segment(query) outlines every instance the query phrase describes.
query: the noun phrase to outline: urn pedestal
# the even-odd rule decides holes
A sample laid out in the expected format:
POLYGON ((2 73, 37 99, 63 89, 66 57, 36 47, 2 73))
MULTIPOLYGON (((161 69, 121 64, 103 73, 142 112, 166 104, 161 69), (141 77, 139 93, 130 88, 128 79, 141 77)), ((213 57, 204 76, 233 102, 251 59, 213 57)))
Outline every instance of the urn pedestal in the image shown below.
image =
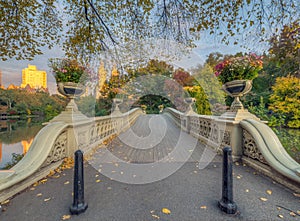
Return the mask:
POLYGON ((85 92, 85 88, 83 85, 71 82, 59 82, 57 85, 58 92, 63 95, 69 99, 69 102, 66 107, 64 111, 63 111, 57 116, 51 120, 49 121, 51 122, 55 122, 62 121, 68 123, 73 123, 84 120, 89 120, 89 118, 87 117, 79 111, 77 106, 74 100, 75 98, 80 96, 85 92))

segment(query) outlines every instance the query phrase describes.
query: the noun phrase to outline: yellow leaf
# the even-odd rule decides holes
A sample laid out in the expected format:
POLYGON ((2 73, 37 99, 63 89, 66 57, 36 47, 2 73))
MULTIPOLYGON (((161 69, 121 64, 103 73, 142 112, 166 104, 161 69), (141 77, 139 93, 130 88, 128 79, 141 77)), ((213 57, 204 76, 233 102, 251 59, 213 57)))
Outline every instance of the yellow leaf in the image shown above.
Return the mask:
POLYGON ((296 213, 292 212, 290 212, 290 215, 294 217, 296 217, 296 213))
POLYGON ((66 185, 70 183, 71 182, 67 181, 64 183, 66 185))
POLYGON ((97 181, 96 179, 96 183, 98 183, 102 181, 98 179, 97 181))
POLYGON ((52 197, 44 199, 44 202, 46 202, 50 200, 51 198, 52 197))
POLYGON ((32 191, 36 189, 33 187, 29 189, 32 191))
POLYGON ((39 193, 35 196, 39 196, 38 197, 43 195, 41 194, 43 193, 39 193))
POLYGON ((71 218, 71 215, 63 215, 62 220, 67 220, 71 218))
POLYGON ((272 191, 271 190, 267 190, 266 193, 270 195, 272 194, 272 191))
POLYGON ((47 179, 44 179, 39 182, 43 184, 46 183, 47 179))
POLYGON ((269 200, 268 199, 261 197, 260 200, 265 202, 265 201, 269 200))
POLYGON ((245 192, 249 192, 249 189, 246 189, 245 192))
POLYGON ((206 209, 207 207, 204 205, 199 208, 203 209, 206 209))
POLYGON ((152 214, 156 211, 153 210, 151 210, 150 213, 152 214))
POLYGON ((1 205, 4 205, 9 203, 11 201, 7 200, 3 202, 2 201, 1 205))
POLYGON ((170 214, 171 212, 169 209, 165 208, 163 208, 162 211, 164 214, 170 214))
POLYGON ((300 194, 298 193, 293 193, 294 196, 299 197, 300 197, 300 194))
POLYGON ((96 174, 95 177, 98 177, 100 175, 96 174))
POLYGON ((52 176, 56 173, 55 172, 54 170, 50 170, 49 174, 48 175, 48 176, 52 176))
POLYGON ((235 178, 240 179, 241 179, 241 175, 240 177, 239 175, 235 178))
POLYGON ((300 210, 298 210, 297 213, 298 214, 300 215, 300 210))
POLYGON ((283 218, 283 215, 279 214, 278 217, 283 218))
POLYGON ((157 219, 160 219, 160 217, 154 214, 152 214, 152 218, 153 217, 157 219))

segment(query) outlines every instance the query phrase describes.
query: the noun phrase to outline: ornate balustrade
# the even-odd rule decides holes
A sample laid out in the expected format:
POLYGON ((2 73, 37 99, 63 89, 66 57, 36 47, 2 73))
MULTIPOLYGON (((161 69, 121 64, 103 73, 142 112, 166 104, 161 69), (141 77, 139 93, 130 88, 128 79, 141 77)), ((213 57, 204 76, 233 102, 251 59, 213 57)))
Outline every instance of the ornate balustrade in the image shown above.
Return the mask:
POLYGON ((137 108, 123 114, 116 114, 108 116, 92 118, 88 118, 80 117, 78 121, 71 122, 53 121, 46 125, 35 137, 28 152, 21 161, 8 171, 0 171, 0 202, 2 202, 8 198, 21 191, 35 182, 44 177, 47 176, 50 170, 57 168, 65 157, 73 157, 74 153, 77 149, 81 149, 86 154, 105 140, 111 136, 129 128, 132 123, 136 120, 138 116, 142 114, 142 110, 137 108))
POLYGON ((300 165, 290 157, 271 128, 254 116, 251 116, 249 113, 245 114, 245 118, 236 119, 225 117, 232 113, 227 113, 221 117, 213 116, 197 115, 196 113, 190 114, 185 114, 171 108, 166 108, 164 113, 173 119, 175 123, 185 131, 189 133, 215 150, 221 152, 220 150, 225 146, 230 146, 232 149, 233 157, 234 161, 241 160, 251 166, 268 176, 281 183, 298 192, 300 191, 300 165))

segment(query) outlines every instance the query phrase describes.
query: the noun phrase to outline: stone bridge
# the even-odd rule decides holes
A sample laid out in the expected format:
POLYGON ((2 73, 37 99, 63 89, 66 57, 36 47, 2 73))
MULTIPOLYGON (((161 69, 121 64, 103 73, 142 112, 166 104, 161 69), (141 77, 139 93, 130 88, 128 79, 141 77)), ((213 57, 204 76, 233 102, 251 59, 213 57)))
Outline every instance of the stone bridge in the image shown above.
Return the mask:
POLYGON ((122 166, 131 176, 120 176, 120 173, 111 174, 111 168, 99 168, 105 176, 105 169, 109 170, 113 179, 128 183, 150 183, 164 178, 174 172, 189 160, 197 161, 199 168, 205 168, 212 160, 216 154, 221 154, 223 147, 228 146, 232 148, 233 160, 245 163, 291 189, 300 193, 300 165, 289 156, 272 130, 263 122, 245 110, 238 110, 234 112, 228 112, 220 116, 210 116, 198 115, 190 109, 185 114, 173 109, 167 108, 158 115, 145 115, 141 109, 133 109, 123 114, 117 109, 109 116, 90 118, 86 117, 70 104, 66 110, 47 124, 36 136, 28 152, 22 160, 10 170, 0 172, 0 202, 4 201, 47 175, 53 169, 58 167, 66 157, 72 157, 77 149, 81 149, 89 159, 89 163, 96 168, 99 163, 112 162, 122 166), (105 148, 99 147, 106 140, 114 136, 114 140, 105 148))

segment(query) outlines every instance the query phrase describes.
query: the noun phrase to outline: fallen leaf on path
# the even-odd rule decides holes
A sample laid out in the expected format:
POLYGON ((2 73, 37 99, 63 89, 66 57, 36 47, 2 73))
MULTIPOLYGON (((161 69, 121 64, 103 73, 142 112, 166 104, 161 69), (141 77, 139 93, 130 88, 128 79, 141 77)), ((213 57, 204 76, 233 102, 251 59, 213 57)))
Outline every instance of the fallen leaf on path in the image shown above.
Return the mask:
POLYGON ((156 210, 151 210, 150 212, 152 215, 155 211, 156 210))
POLYGON ((154 214, 152 214, 152 218, 153 217, 157 219, 160 219, 160 217, 154 214))
POLYGON ((36 195, 37 197, 42 196, 42 193, 39 193, 36 195))
POLYGON ((2 201, 1 205, 4 205, 9 203, 10 201, 11 200, 7 200, 3 202, 2 201))
POLYGON ((249 189, 246 189, 245 192, 249 192, 249 189))
POLYGON ((271 190, 267 190, 266 193, 270 195, 272 194, 272 191, 271 190))
POLYGON ((96 174, 95 177, 98 177, 100 175, 96 174))
POLYGON ((240 179, 241 179, 241 175, 240 177, 239 175, 235 178, 240 179))
POLYGON ((46 202, 50 200, 51 198, 52 197, 44 199, 44 202, 46 202))
POLYGON ((260 200, 264 202, 265 202, 269 199, 261 197, 260 200))
POLYGON ((280 214, 277 216, 280 218, 284 218, 284 216, 280 214))
POLYGON ((164 214, 170 214, 171 212, 169 209, 165 208, 163 208, 162 211, 164 214))
POLYGON ((29 189, 32 191, 36 189, 33 187, 29 189))
POLYGON ((71 218, 71 215, 63 215, 62 220, 67 220, 71 218))
POLYGON ((47 182, 47 179, 43 179, 39 182, 43 184, 47 182))
POLYGON ((298 193, 293 193, 294 196, 299 197, 300 197, 300 194, 298 193))
POLYGON ((51 177, 52 176, 56 173, 55 172, 54 170, 50 170, 49 174, 47 175, 51 177))
POLYGON ((64 183, 66 185, 70 183, 71 182, 67 181, 64 183))
POLYGON ((199 208, 203 209, 206 209, 207 207, 204 205, 199 208))
POLYGON ((300 210, 299 210, 297 212, 300 216, 300 210))
POLYGON ((96 183, 98 183, 102 181, 98 179, 97 181, 96 179, 96 183))
POLYGON ((296 217, 296 213, 292 212, 288 213, 290 214, 290 216, 296 217))

